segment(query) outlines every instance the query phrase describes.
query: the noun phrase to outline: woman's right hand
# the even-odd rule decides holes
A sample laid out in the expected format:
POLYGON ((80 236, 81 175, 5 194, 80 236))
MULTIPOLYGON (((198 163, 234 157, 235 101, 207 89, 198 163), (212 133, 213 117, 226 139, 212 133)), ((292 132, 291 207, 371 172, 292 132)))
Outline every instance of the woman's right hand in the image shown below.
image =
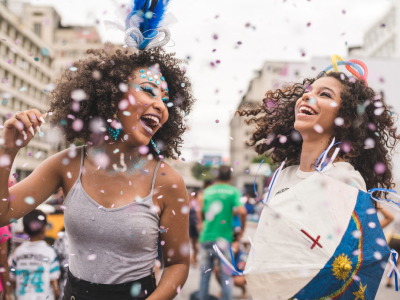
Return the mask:
POLYGON ((30 141, 38 130, 40 133, 40 127, 42 123, 45 123, 44 119, 47 114, 43 115, 36 109, 32 109, 29 110, 18 112, 17 118, 16 115, 9 119, 5 122, 2 134, 3 142, 3 146, 5 150, 13 151, 17 151, 21 148, 26 146, 30 141))

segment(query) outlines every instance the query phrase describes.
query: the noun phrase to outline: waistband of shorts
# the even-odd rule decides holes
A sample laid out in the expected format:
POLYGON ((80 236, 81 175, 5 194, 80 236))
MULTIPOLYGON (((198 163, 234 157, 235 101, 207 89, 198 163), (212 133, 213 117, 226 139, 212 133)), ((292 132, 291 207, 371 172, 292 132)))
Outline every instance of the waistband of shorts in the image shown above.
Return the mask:
POLYGON ((400 240, 400 234, 393 233, 392 236, 392 238, 400 240))
POLYGON ((133 284, 138 283, 143 287, 153 287, 155 284, 155 277, 154 273, 148 276, 141 278, 137 280, 119 284, 100 284, 87 281, 80 279, 76 277, 68 269, 68 278, 71 284, 71 285, 84 288, 90 289, 94 289, 97 291, 125 291, 131 288, 133 284))

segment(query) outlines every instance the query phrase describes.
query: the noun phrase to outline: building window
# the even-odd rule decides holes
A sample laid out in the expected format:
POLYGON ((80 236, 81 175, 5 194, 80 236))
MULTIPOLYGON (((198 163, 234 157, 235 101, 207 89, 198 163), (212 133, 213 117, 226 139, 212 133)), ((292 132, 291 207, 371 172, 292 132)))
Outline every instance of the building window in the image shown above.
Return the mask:
POLYGON ((41 36, 41 23, 34 23, 34 30, 35 34, 37 34, 40 38, 41 36))

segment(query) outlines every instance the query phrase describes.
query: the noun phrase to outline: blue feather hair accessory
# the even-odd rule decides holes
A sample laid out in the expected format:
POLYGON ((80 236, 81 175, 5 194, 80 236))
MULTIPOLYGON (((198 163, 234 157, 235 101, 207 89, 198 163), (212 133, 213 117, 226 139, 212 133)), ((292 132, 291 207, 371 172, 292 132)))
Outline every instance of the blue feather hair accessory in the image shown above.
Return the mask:
POLYGON ((162 22, 166 14, 166 8, 170 0, 132 0, 131 6, 131 10, 128 14, 125 21, 126 32, 125 33, 125 44, 130 47, 134 47, 143 50, 155 47, 159 47, 167 44, 170 39, 170 31, 166 28, 161 27, 162 22), (155 40, 161 34, 165 34, 162 40, 155 40))

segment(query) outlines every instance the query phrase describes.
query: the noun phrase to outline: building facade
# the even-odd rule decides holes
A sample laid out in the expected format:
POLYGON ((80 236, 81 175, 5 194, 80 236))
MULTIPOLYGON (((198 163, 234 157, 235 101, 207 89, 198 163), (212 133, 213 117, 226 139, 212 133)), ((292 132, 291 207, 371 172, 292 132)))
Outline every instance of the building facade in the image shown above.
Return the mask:
POLYGON ((366 32, 364 36, 363 55, 366 57, 395 58, 400 58, 400 0, 393 0, 391 6, 381 18, 371 26, 371 28, 366 32))
MULTIPOLYGON (((8 0, 10 1, 0 1, 0 125, 4 124, 7 119, 19 111, 35 108, 43 112, 48 108, 49 100, 49 91, 53 88, 57 78, 63 69, 69 68, 73 61, 87 57, 86 48, 101 48, 102 44, 95 27, 61 26, 61 17, 53 7, 41 6, 33 6, 25 1, 8 0)), ((59 131, 49 127, 48 123, 41 126, 43 134, 37 134, 28 145, 20 150, 13 165, 12 172, 18 175, 18 181, 26 177, 45 159, 52 154, 61 150, 66 146, 59 131)))
MULTIPOLYGON (((268 166, 263 166, 257 173, 258 167, 258 163, 252 163, 254 158, 258 156, 253 147, 246 146, 246 143, 250 138, 255 128, 254 125, 246 125, 244 121, 248 118, 236 116, 231 120, 230 127, 231 135, 230 154, 231 164, 234 168, 234 182, 235 186, 242 190, 243 193, 248 193, 252 194, 254 189, 254 182, 256 179, 256 189, 260 196, 264 193, 266 175, 270 172, 268 166)), ((289 83, 299 78, 301 71, 304 67, 306 63, 266 62, 255 78, 250 82, 248 90, 242 99, 238 107, 238 110, 255 105, 263 100, 267 91, 278 88, 283 88, 289 83)))
MULTIPOLYGON (((47 87, 53 80, 55 74, 52 70, 52 63, 54 59, 54 53, 53 46, 42 39, 37 35, 16 16, 2 3, 0 3, 0 91, 1 98, 0 111, 0 124, 4 124, 7 119, 18 111, 36 108, 43 112, 47 109, 48 101, 46 91, 47 87)), ((21 178, 25 177, 46 158, 52 154, 52 147, 46 140, 46 136, 47 124, 43 126, 44 136, 36 135, 29 144, 28 146, 20 150, 16 158, 13 170, 21 178)))

